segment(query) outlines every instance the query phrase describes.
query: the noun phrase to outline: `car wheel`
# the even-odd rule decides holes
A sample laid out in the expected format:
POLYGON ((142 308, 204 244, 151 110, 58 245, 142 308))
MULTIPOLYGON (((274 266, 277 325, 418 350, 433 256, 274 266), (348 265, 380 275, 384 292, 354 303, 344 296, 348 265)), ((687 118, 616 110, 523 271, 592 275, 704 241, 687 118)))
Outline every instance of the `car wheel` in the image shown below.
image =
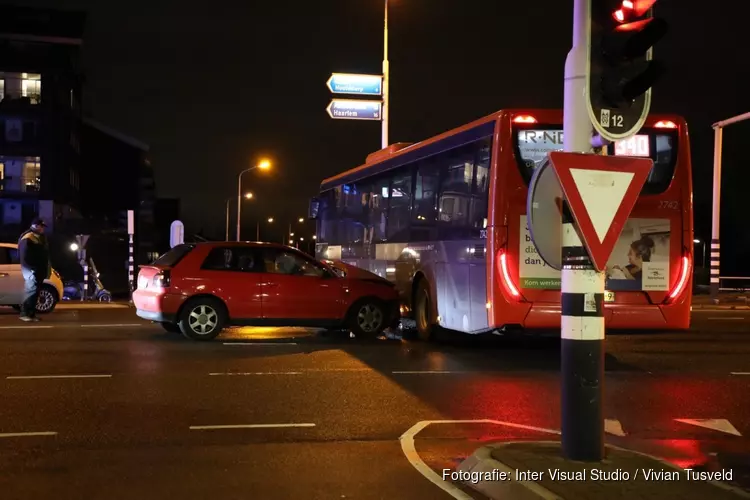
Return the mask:
POLYGON ((100 294, 97 299, 99 302, 108 303, 112 302, 112 297, 110 293, 106 292, 105 292, 101 294, 100 294))
POLYGON ((435 326, 435 321, 433 313, 433 304, 429 284, 426 280, 422 279, 418 285, 415 297, 414 315, 418 337, 422 340, 428 341, 433 337, 435 326))
POLYGON ((382 333, 386 326, 386 314, 382 303, 374 299, 365 299, 355 304, 351 310, 349 325, 351 330, 356 336, 375 337, 382 333))
POLYGON ((185 337, 192 340, 203 341, 213 340, 217 337, 223 328, 225 321, 225 310, 223 306, 218 300, 210 298, 199 298, 190 301, 186 304, 181 313, 178 322, 179 329, 185 337))
POLYGON ((181 333, 181 331, 178 325, 174 323, 164 322, 160 323, 160 324, 165 331, 169 333, 181 333))
POLYGON ((57 292, 54 288, 48 285, 44 285, 40 287, 38 297, 36 308, 37 312, 43 314, 51 313, 54 310, 59 299, 57 292))

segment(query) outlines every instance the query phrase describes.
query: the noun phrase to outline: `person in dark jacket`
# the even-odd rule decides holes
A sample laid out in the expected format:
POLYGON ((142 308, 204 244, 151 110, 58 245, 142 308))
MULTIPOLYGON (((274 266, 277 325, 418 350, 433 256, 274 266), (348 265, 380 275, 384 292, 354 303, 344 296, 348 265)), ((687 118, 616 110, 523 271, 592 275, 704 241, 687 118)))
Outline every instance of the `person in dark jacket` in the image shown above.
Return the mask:
POLYGON ((50 275, 51 270, 48 245, 44 232, 46 225, 42 218, 33 219, 30 229, 23 233, 19 239, 18 244, 19 258, 25 283, 24 301, 21 307, 21 314, 20 319, 24 321, 39 321, 36 315, 36 307, 38 298, 39 288, 50 275))

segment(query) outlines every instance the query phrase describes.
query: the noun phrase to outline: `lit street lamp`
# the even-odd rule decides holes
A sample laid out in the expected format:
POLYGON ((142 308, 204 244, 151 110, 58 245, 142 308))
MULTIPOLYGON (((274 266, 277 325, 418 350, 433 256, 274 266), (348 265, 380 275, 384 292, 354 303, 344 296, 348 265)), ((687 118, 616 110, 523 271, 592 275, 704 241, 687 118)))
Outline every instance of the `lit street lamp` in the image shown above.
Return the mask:
MULTIPOLYGON (((225 209, 226 215, 226 222, 225 241, 229 241, 229 208, 230 202, 232 198, 231 197, 226 200, 226 211, 225 209)), ((249 200, 253 198, 253 193, 247 192, 249 193, 245 193, 244 198, 249 200)))
MULTIPOLYGON (((257 221, 256 226, 256 241, 260 241, 260 221, 257 221)), ((267 220, 267 224, 268 222, 270 224, 274 222, 274 218, 272 217, 270 217, 267 220)))
POLYGON ((72 252, 76 252, 79 250, 79 246, 76 242, 70 244, 69 248, 72 252))
POLYGON ((267 170, 271 168, 271 162, 267 159, 262 159, 258 164, 251 167, 240 172, 238 176, 237 207, 237 220, 236 239, 239 243, 241 232, 241 189, 242 175, 247 172, 254 170, 257 168, 263 170, 267 170))

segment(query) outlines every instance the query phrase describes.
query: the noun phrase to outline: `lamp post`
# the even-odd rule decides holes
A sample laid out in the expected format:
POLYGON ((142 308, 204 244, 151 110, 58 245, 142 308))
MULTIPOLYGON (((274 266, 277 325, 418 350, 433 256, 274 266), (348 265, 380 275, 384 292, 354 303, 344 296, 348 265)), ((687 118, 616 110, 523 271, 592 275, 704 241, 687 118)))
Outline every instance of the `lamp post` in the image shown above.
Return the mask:
MULTIPOLYGON (((260 221, 258 220, 256 224, 256 241, 260 241, 260 221)), ((269 217, 267 220, 267 221, 269 224, 273 223, 274 219, 273 217, 269 217)))
MULTIPOLYGON (((232 198, 227 198, 226 203, 225 215, 226 221, 225 237, 225 241, 229 241, 229 214, 230 202, 232 198)), ((244 195, 245 199, 253 199, 253 193, 247 193, 244 195)))
POLYGON ((389 0, 385 0, 384 19, 384 54, 382 72, 383 70, 382 101, 382 148, 388 147, 389 143, 389 139, 388 135, 389 131, 389 71, 388 48, 388 12, 389 0))
POLYGON ((237 207, 237 220, 236 237, 236 241, 240 242, 241 228, 241 188, 242 176, 247 172, 254 170, 258 168, 262 170, 266 170, 271 167, 271 163, 268 159, 263 159, 258 164, 251 167, 240 172, 238 176, 237 207))

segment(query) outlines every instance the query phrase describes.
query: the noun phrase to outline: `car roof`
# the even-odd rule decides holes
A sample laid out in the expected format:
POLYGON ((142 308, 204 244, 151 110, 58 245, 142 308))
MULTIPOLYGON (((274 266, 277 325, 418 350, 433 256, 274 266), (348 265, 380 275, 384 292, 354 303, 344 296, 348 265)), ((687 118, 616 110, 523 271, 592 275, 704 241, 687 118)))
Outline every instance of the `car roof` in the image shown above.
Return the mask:
POLYGON ((299 251, 296 248, 281 244, 269 242, 238 241, 213 241, 209 242, 202 242, 192 244, 198 247, 235 247, 233 246, 242 247, 272 248, 299 251))

